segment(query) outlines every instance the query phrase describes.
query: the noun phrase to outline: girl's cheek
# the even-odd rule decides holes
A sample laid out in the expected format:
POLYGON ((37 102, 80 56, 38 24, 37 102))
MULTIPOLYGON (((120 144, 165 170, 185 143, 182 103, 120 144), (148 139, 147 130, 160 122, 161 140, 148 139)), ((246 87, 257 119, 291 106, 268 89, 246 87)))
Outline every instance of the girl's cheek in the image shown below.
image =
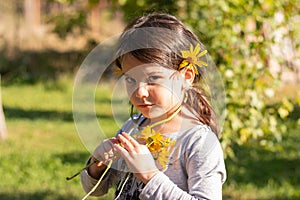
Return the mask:
POLYGON ((134 95, 134 90, 133 90, 130 88, 126 88, 128 97, 131 99, 134 95))

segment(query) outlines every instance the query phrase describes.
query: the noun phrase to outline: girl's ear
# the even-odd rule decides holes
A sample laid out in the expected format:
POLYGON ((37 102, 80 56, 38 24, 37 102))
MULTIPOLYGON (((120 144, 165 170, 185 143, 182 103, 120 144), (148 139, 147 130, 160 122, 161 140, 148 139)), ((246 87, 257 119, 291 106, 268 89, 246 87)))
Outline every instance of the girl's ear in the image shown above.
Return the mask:
POLYGON ((185 68, 182 70, 180 72, 185 80, 185 82, 186 80, 188 84, 192 85, 193 82, 195 77, 195 73, 193 69, 194 68, 186 68, 188 67, 185 68))

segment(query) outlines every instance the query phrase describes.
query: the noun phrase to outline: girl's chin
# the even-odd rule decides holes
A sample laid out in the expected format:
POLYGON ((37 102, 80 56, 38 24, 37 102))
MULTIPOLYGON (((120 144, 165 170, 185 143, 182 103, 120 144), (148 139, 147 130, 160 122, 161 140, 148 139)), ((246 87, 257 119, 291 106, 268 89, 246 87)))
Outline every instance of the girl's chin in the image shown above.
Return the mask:
POLYGON ((137 108, 139 111, 141 113, 147 118, 151 119, 160 118, 164 119, 165 118, 168 116, 168 112, 171 112, 169 111, 173 109, 165 109, 159 106, 155 105, 156 106, 143 107, 139 107, 137 108))
POLYGON ((153 119, 160 118, 164 118, 168 115, 167 114, 166 112, 160 112, 162 111, 158 112, 157 111, 155 112, 151 111, 145 112, 146 111, 142 112, 140 111, 146 118, 153 119))

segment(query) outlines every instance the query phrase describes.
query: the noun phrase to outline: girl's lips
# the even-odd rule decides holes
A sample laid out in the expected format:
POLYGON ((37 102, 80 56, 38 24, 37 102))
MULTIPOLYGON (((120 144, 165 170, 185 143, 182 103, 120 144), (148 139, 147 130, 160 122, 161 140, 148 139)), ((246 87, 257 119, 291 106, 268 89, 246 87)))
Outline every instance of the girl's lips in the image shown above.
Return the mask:
POLYGON ((154 105, 152 104, 141 104, 137 106, 143 108, 148 108, 154 105))

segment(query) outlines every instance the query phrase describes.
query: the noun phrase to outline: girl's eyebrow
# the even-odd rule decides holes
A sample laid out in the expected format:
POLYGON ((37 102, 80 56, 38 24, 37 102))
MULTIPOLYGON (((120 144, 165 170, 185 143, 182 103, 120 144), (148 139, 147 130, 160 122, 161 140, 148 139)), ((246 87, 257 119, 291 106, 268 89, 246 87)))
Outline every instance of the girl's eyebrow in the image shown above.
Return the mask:
MULTIPOLYGON (((149 72, 147 73, 146 71, 145 75, 147 76, 151 75, 149 76, 154 75, 164 75, 164 73, 162 72, 157 71, 153 72, 149 72)), ((129 77, 133 77, 129 74, 131 73, 124 73, 123 75, 129 77)))
POLYGON ((153 72, 145 73, 148 75, 164 75, 164 73, 159 71, 157 71, 153 72))
POLYGON ((132 78, 132 74, 131 76, 129 73, 125 73, 122 75, 128 77, 132 78))

